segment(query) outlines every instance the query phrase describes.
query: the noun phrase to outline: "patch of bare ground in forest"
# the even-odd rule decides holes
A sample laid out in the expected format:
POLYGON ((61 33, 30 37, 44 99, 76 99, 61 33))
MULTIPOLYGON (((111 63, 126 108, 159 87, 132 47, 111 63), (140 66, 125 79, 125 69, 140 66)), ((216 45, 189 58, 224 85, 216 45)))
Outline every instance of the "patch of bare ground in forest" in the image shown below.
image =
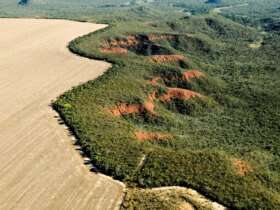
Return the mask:
POLYGON ((197 97, 201 98, 202 96, 202 95, 196 92, 190 90, 179 88, 168 88, 166 92, 167 93, 165 93, 159 97, 160 101, 164 102, 168 102, 172 100, 172 99, 176 99, 187 100, 197 97))
POLYGON ((243 160, 234 158, 234 159, 231 160, 234 168, 236 172, 239 176, 245 176, 250 173, 253 172, 253 169, 251 165, 247 162, 243 160))
POLYGON ((159 63, 168 63, 177 62, 184 61, 187 59, 182 55, 152 55, 154 56, 150 56, 149 58, 152 62, 159 63))
POLYGON ((155 77, 150 80, 150 84, 153 86, 158 86, 158 83, 161 79, 162 81, 162 78, 158 76, 159 77, 155 77))
POLYGON ((140 113, 144 111, 145 111, 145 109, 144 105, 140 104, 131 104, 123 103, 121 104, 120 104, 114 108, 110 109, 109 111, 115 116, 119 116, 131 114, 140 113))
POLYGON ((162 34, 151 34, 149 35, 129 35, 125 37, 114 38, 105 40, 103 44, 104 47, 132 47, 138 45, 143 42, 147 41, 156 42, 154 41, 167 40, 174 40, 175 38, 175 36, 174 35, 162 34))
POLYGON ((172 136, 170 134, 158 132, 149 132, 143 131, 137 130, 139 131, 135 131, 135 135, 138 140, 141 141, 153 141, 168 140, 172 138, 172 136))
POLYGON ((188 70, 184 72, 183 75, 183 80, 185 80, 189 82, 190 81, 192 81, 190 80, 194 78, 197 79, 203 77, 205 77, 205 74, 202 72, 198 70, 188 70))
POLYGON ((154 112, 155 106, 154 101, 156 98, 156 94, 155 92, 151 92, 153 93, 149 94, 146 100, 143 104, 137 103, 134 104, 122 103, 113 108, 109 109, 109 112, 115 116, 120 116, 124 115, 141 113, 145 112, 149 113, 153 115, 155 114, 154 112))
POLYGON ((132 35, 122 38, 110 39, 109 39, 104 42, 103 46, 106 47, 124 47, 122 48, 134 46, 139 44, 139 40, 136 36, 132 35))
POLYGON ((124 48, 118 47, 107 47, 109 48, 104 47, 102 48, 100 48, 100 52, 107 54, 114 54, 123 55, 128 53, 128 50, 124 48))
MULTIPOLYGON (((143 104, 136 104, 122 103, 113 108, 109 109, 109 112, 115 116, 119 116, 131 114, 147 112, 148 113, 155 115, 155 100, 158 99, 162 102, 169 102, 174 99, 187 100, 198 97, 199 98, 203 98, 204 96, 199 93, 187 89, 179 88, 171 88, 167 87, 166 92, 160 95, 157 95, 155 91, 148 95, 147 98, 143 104)), ((189 70, 191 71, 186 71, 183 75, 183 80, 189 80, 192 78, 198 78, 206 76, 201 71, 195 70, 189 70)), ((157 76, 148 81, 150 84, 155 87, 159 86, 159 81, 163 79, 161 78, 163 77, 157 76)))

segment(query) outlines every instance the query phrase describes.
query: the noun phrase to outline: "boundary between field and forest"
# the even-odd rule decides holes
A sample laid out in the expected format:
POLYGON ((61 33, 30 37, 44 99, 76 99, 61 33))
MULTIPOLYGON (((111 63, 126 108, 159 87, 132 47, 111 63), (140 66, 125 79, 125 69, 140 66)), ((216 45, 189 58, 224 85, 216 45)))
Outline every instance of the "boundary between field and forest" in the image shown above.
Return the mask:
MULTIPOLYGON (((203 206, 208 209, 217 210, 226 210, 227 208, 216 201, 207 197, 196 190, 188 187, 176 186, 164 186, 162 187, 138 188, 141 190, 161 191, 176 190, 183 190, 183 189, 187 192, 190 199, 197 203, 199 203, 203 206)), ((67 46, 68 50, 72 53, 77 56, 94 60, 103 61, 112 65, 105 71, 100 76, 93 80, 88 80, 91 81, 97 80, 101 77, 107 72, 113 69, 114 65, 117 64, 114 60, 109 57, 99 57, 95 54, 90 54, 92 55, 87 54, 75 47, 73 43, 77 40, 81 38, 87 37, 89 35, 94 35, 99 34, 105 32, 109 30, 113 27, 107 23, 104 24, 108 25, 103 28, 85 35, 76 38, 69 42, 67 46)), ((68 128, 71 134, 75 139, 75 145, 79 146, 82 152, 81 157, 87 160, 91 161, 88 151, 84 150, 82 146, 79 142, 79 138, 75 130, 74 126, 68 123, 64 115, 60 110, 56 108, 54 100, 52 106, 53 110, 57 112, 63 122, 68 128)), ((115 181, 120 184, 124 187, 123 197, 122 195, 121 203, 118 204, 120 209, 122 208, 128 189, 126 184, 120 180, 113 177, 101 169, 95 166, 92 162, 89 165, 87 161, 87 165, 89 166, 89 170, 102 176, 110 180, 115 181)), ((70 21, 87 22, 89 21, 84 21, 69 19, 70 21)), ((120 64, 118 63, 118 64, 120 68, 120 64)), ((76 87, 83 85, 82 84, 76 87)))
MULTIPOLYGON (((121 118, 116 118, 109 114, 113 108, 119 109, 119 104, 144 105, 148 95, 153 90, 158 94, 164 93, 165 87, 183 85, 176 83, 177 78, 182 78, 181 73, 194 69, 201 69, 206 72, 212 72, 198 60, 192 60, 197 54, 184 53, 186 48, 180 51, 171 46, 169 52, 167 44, 160 42, 159 46, 167 47, 166 51, 158 52, 167 55, 181 54, 187 59, 186 63, 173 63, 177 65, 159 64, 146 57, 146 52, 138 52, 137 49, 127 47, 127 56, 120 56, 120 54, 106 54, 102 50, 108 46, 114 48, 118 43, 127 39, 133 44, 143 41, 137 39, 149 37, 149 35, 174 35, 172 28, 157 30, 146 28, 137 29, 133 28, 126 30, 123 25, 112 25, 72 40, 68 45, 68 49, 73 53, 82 57, 109 62, 112 66, 101 76, 62 94, 52 105, 75 136, 80 145, 95 167, 96 171, 110 176, 125 183, 127 188, 122 207, 129 205, 126 198, 130 198, 130 193, 138 189, 142 189, 140 194, 145 191, 149 192, 156 187, 179 187, 191 188, 213 200, 231 209, 264 208, 270 208, 274 206, 278 206, 277 197, 266 183, 258 182, 259 178, 268 178, 267 170, 259 170, 260 166, 256 163, 245 160, 240 156, 231 154, 228 156, 221 152, 214 150, 209 152, 188 150, 184 152, 170 150, 158 147, 150 147, 149 142, 138 142, 134 132, 138 129, 159 131, 168 131, 168 127, 154 128, 141 127, 142 125, 132 123, 155 123, 163 121, 164 126, 170 126, 173 118, 159 118, 155 120, 146 115, 145 110, 138 115, 121 118), (170 76, 176 80, 173 85, 168 79, 159 82, 159 86, 151 87, 150 81, 158 75, 163 78, 170 76), (141 59, 147 60, 152 62, 142 62, 141 59), (246 172, 238 172, 239 169, 246 172)), ((247 34, 254 38, 256 33, 251 34, 243 28, 213 16, 193 20, 208 25, 206 31, 215 29, 213 35, 219 35, 221 27, 233 27, 228 30, 236 36, 243 34, 244 40, 240 43, 245 45, 241 49, 251 50, 248 46, 247 34)), ((215 79, 215 75, 210 74, 204 79, 193 81, 199 83, 208 90, 216 89, 215 94, 211 95, 222 106, 226 106, 232 101, 220 99, 220 95, 233 96, 222 89, 224 87, 215 79)), ((165 116, 166 107, 161 107, 161 101, 154 99, 157 106, 157 114, 165 116)), ((143 197, 143 201, 151 202, 148 195, 143 197)), ((200 49, 190 48, 195 53, 201 53, 200 49)), ((223 40, 229 42, 230 47, 232 35, 228 35, 230 40, 223 40)), ((202 92, 205 96, 211 91, 202 92)), ((242 105, 240 109, 249 108, 242 105)), ((184 37, 181 37, 185 41, 190 41, 184 37)), ((154 54, 150 51, 148 57, 154 54)), ((174 36, 181 36, 180 32, 174 36)), ((172 136, 177 137, 174 131, 172 136)), ((224 53, 228 49, 222 49, 224 53)), ((198 87, 195 91, 201 91, 198 87)), ((125 51, 126 46, 122 43, 125 51)), ((142 47, 141 43, 137 47, 142 47)), ((203 40, 207 44, 207 40, 203 40)))

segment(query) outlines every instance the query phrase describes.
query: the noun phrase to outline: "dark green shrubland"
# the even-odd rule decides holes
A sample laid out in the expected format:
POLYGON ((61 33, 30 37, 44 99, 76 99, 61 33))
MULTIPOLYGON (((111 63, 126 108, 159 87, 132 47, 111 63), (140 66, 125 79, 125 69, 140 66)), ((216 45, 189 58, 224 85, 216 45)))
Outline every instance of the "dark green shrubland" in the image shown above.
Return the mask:
MULTIPOLYGON (((113 67, 96 80, 75 88, 61 96, 53 105, 76 136, 80 145, 99 170, 127 183, 130 187, 148 187, 179 185, 185 187, 192 187, 208 197, 232 209, 279 209, 280 177, 279 164, 280 105, 279 62, 280 49, 278 0, 265 1, 257 0, 223 0, 215 4, 207 4, 203 1, 191 0, 131 1, 123 0, 111 1, 97 0, 93 1, 51 0, 46 4, 41 1, 30 1, 29 7, 18 7, 17 1, 1 1, 0 15, 4 17, 39 17, 77 19, 81 21, 89 21, 109 23, 111 27, 75 40, 69 44, 69 48, 73 53, 90 58, 111 62, 113 67), (156 91, 155 114, 145 112, 117 117, 112 116, 109 109, 121 103, 136 104, 143 104, 152 91, 156 91), (129 35, 135 35, 141 39, 139 46, 130 46, 128 55, 103 54, 99 49, 107 39, 124 39, 129 35), (197 92, 206 97, 189 100, 174 99, 165 104, 157 98, 168 91, 168 87, 183 88, 197 92), (139 142, 134 135, 136 130, 168 133, 172 137, 159 141, 139 142), (149 55, 177 54, 185 56, 186 60, 163 64, 150 62, 149 55), (183 72, 189 69, 199 69, 207 76, 187 81, 182 80, 183 72), (241 176, 232 163, 233 158, 244 161, 250 169, 246 175, 241 176), (174 38, 151 41, 146 37, 152 35, 168 35, 174 38), (221 12, 227 19, 211 11, 215 6, 231 6, 221 12), (254 49, 248 47, 251 43, 262 40, 260 48, 254 49), (150 80, 155 77, 161 77, 156 87, 150 84, 150 80), (144 154, 146 158, 142 166, 138 165, 144 154)), ((182 202, 182 195, 168 194, 171 199, 164 202, 155 194, 150 194, 133 188, 125 199, 124 208, 155 209, 176 209, 178 201, 182 202)), ((197 209, 201 208, 192 203, 197 209)))
MULTIPOLYGON (((153 23, 165 33, 175 35, 176 45, 173 39, 151 41, 149 44, 161 46, 174 54, 185 55, 187 67, 176 63, 155 63, 150 61, 148 54, 128 47, 129 53, 125 55, 102 54, 99 49, 103 41, 111 37, 124 37, 137 34, 138 30, 132 27, 129 29, 120 23, 106 30, 73 41, 69 46, 73 52, 87 57, 107 60, 113 63, 113 67, 98 79, 76 88, 60 97, 55 103, 55 107, 74 131, 80 143, 90 156, 97 167, 104 172, 126 182, 131 186, 143 187, 174 186, 192 187, 208 197, 233 209, 279 209, 279 140, 279 90, 278 86, 279 70, 279 62, 273 58, 278 52, 270 41, 280 40, 278 35, 265 39, 261 49, 253 50, 248 47, 248 41, 245 37, 256 37, 258 32, 218 16, 193 17, 174 22, 176 29, 170 30, 160 21, 153 23), (154 114, 145 112, 115 117, 107 110, 121 103, 144 104, 148 97, 155 90, 156 96, 153 102, 155 106, 154 114), (166 94, 170 87, 183 88, 200 93, 204 97, 188 100, 174 99, 167 103, 159 100, 160 96, 166 94), (136 130, 167 133, 173 137, 167 140, 139 142, 134 134, 136 130), (197 69, 202 71, 205 76, 187 81, 182 79, 184 72, 189 69, 197 69), (232 162, 236 159, 248 164, 248 173, 240 175, 232 162), (181 38, 182 32, 194 34, 189 38, 181 38), (146 158, 142 166, 137 167, 144 154, 146 158), (159 77, 156 85, 150 83, 151 79, 159 77), (215 22, 206 24, 210 20, 215 22)), ((155 34, 154 27, 143 24, 144 35, 155 34)))

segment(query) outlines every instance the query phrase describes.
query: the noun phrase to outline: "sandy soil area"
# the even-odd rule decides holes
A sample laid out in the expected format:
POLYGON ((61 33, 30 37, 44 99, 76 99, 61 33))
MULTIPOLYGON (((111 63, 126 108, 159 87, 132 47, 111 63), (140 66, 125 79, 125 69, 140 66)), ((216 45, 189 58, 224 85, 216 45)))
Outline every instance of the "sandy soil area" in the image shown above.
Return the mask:
POLYGON ((92 209, 97 210, 116 209, 121 201, 124 187, 119 183, 112 180, 102 175, 92 173, 84 164, 84 161, 73 145, 71 137, 64 126, 59 124, 57 115, 49 106, 51 101, 68 89, 101 75, 110 65, 106 63, 79 57, 70 53, 66 47, 67 43, 74 38, 105 27, 105 25, 99 25, 60 20, 4 19, 0 19, 0 157, 0 210, 87 210, 92 209))

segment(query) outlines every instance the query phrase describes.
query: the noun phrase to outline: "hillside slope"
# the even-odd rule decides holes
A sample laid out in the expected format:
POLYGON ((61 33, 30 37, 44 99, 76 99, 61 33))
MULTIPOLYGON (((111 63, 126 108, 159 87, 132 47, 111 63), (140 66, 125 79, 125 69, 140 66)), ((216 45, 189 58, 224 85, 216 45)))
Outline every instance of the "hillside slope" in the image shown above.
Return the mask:
POLYGON ((89 82, 63 95, 54 105, 77 136, 83 148, 100 170, 133 186, 148 188, 162 186, 176 186, 191 187, 206 196, 232 209, 278 209, 280 204, 279 197, 279 108, 279 67, 278 60, 273 59, 273 55, 280 53, 272 45, 280 38, 276 35, 264 37, 264 43, 258 50, 248 47, 252 41, 261 35, 257 30, 243 26, 219 16, 205 15, 178 20, 174 22, 141 23, 129 22, 118 24, 108 30, 86 36, 71 43, 70 49, 77 54, 91 58, 104 59, 113 63, 113 68, 97 80, 89 82))

